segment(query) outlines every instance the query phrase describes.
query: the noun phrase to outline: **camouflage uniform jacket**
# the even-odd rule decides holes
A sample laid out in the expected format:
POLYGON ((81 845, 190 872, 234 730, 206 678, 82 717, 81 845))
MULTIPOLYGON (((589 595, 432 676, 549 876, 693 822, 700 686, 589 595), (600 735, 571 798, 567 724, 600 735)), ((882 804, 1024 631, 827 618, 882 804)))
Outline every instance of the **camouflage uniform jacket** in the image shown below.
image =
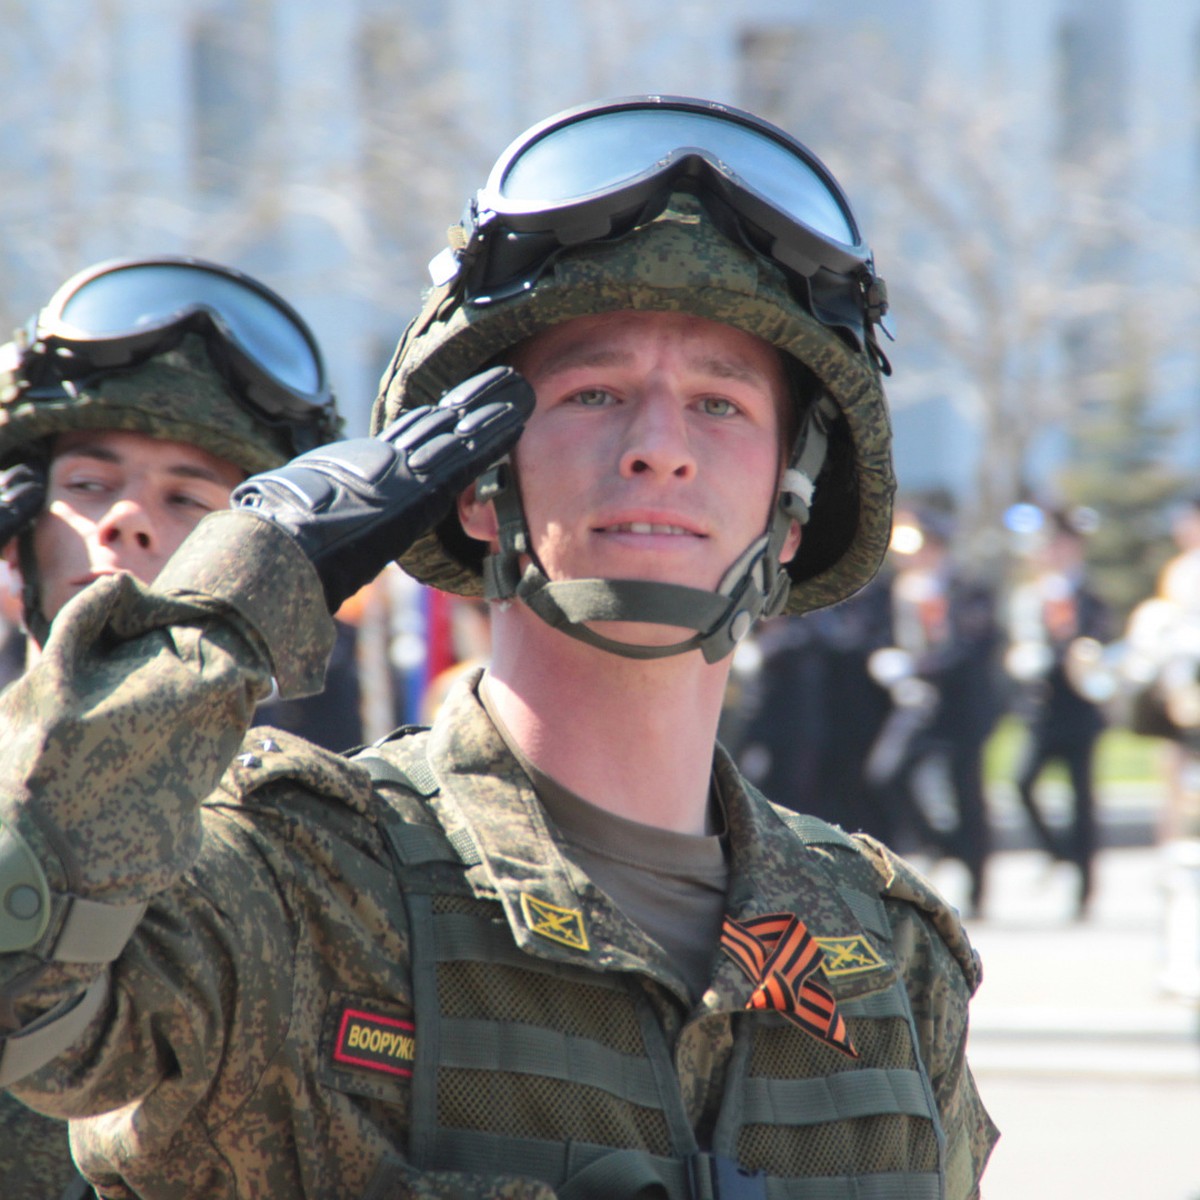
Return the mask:
MULTIPOLYGON (((273 674, 285 696, 317 685, 332 634, 315 574, 284 535, 241 513, 209 517, 150 589, 125 577, 99 581, 58 622, 41 664, 0 699, 0 722, 13 732, 0 772, 0 821, 13 824, 40 859, 55 893, 149 908, 113 964, 46 961, 43 952, 0 955, 0 1029, 25 1031, 97 987, 103 1001, 71 1047, 12 1089, 42 1111, 69 1120, 80 1166, 105 1196, 553 1197, 552 1187, 472 1157, 445 1129, 449 1087, 431 1113, 428 1088, 459 1079, 458 1099, 502 1123, 524 1121, 501 1087, 509 1048, 479 1021, 454 1021, 453 1003, 469 1014, 499 996, 543 1014, 590 982, 601 1002, 585 1006, 592 1025, 607 1021, 605 997, 641 995, 639 1013, 673 1049, 677 1082, 650 1077, 678 1102, 668 1139, 673 1152, 719 1141, 723 1085, 744 1042, 731 1033, 752 989, 730 961, 716 955, 712 988, 692 1007, 672 966, 562 855, 531 790, 465 680, 431 732, 387 742, 368 761, 349 761, 278 733, 243 730, 273 674), (532 999, 503 981, 524 960, 539 964, 542 992, 532 999), (458 958, 457 991, 430 1000, 443 960, 458 958)), ((719 753, 716 768, 730 823, 731 915, 800 911, 812 929, 865 953, 891 932, 890 960, 877 973, 900 980, 944 1140, 945 1196, 972 1196, 995 1136, 964 1061, 967 999, 978 982, 976 962, 953 915, 881 847, 852 852, 875 876, 887 928, 868 936, 834 878, 846 848, 802 843, 719 753)), ((878 987, 852 971, 841 981, 825 971, 855 1035, 878 987)), ((574 1062, 571 1036, 553 1038, 571 1086, 622 1061, 574 1062)), ((576 1186, 573 1196, 668 1194, 615 1188, 612 1175, 599 1191, 576 1186)), ((787 1028, 811 1053, 834 1053, 807 1034, 787 1028)), ((591 1111, 570 1107, 567 1125, 591 1111)))

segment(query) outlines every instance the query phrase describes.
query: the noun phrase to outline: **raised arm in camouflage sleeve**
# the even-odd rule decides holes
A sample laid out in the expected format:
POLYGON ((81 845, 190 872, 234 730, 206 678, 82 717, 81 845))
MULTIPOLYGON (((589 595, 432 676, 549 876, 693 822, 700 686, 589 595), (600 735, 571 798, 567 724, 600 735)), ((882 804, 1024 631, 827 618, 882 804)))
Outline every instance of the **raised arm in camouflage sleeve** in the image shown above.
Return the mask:
MULTIPOLYGON (((0 1086, 10 1086, 70 1048, 82 1054, 118 1014, 112 971, 150 900, 172 886, 196 856, 201 841, 198 803, 214 788, 240 743, 256 703, 276 677, 285 695, 319 690, 333 631, 313 570, 289 538, 265 523, 225 511, 205 521, 149 589, 126 574, 100 579, 63 610, 39 664, 0 697, 0 726, 6 734, 0 781, 0 1086)), ((124 1101, 121 1089, 147 1086, 143 1071, 105 1095, 104 1108, 124 1101)), ((152 1054, 144 1059, 147 1072, 166 1072, 169 1065, 152 1054)), ((120 1037, 108 1030, 110 1050, 120 1037)))

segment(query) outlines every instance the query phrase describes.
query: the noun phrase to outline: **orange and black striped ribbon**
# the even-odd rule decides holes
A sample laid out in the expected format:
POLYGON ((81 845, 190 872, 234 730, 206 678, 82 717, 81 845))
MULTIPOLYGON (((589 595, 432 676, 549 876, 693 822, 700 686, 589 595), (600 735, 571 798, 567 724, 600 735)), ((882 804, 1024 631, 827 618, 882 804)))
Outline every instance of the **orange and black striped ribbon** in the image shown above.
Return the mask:
POLYGON ((831 993, 813 978, 823 964, 823 951, 802 922, 793 914, 777 913, 738 922, 726 915, 721 938, 722 949, 757 987, 746 1004, 747 1009, 775 1010, 825 1043, 852 1057, 859 1057, 831 993))

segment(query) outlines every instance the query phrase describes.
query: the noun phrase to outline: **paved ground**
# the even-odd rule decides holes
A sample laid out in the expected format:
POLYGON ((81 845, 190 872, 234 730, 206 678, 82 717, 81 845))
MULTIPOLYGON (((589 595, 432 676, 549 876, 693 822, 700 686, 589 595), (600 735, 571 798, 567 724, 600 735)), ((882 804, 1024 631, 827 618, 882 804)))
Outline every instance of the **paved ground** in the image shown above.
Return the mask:
MULTIPOLYGON (((1168 915, 1182 911, 1168 903, 1171 875, 1166 854, 1148 843, 1150 797, 1114 799, 1105 816, 1108 847, 1099 856, 1094 909, 1084 921, 1072 920, 1072 872, 1023 845, 1018 822, 1011 825, 1003 798, 996 807, 1003 842, 1014 847, 995 855, 987 909, 968 926, 985 962, 985 981, 973 1006, 970 1055, 981 1093, 1003 1135, 984 1181, 983 1200, 1200 1200, 1200 1002, 1166 987, 1168 967, 1175 982, 1191 982, 1180 971, 1179 940, 1168 940, 1168 915)), ((955 901, 963 895, 965 881, 953 862, 931 866, 931 876, 955 901)), ((1188 935, 1195 954, 1185 966, 1200 964, 1200 924, 1188 935)))

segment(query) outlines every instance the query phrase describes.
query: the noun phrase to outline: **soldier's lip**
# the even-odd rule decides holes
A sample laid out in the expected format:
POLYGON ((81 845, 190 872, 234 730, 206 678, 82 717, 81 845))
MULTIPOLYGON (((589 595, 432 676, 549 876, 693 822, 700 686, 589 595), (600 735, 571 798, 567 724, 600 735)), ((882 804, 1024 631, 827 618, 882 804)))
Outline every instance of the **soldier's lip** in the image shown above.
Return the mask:
POLYGON ((596 533, 630 533, 642 535, 675 536, 701 538, 708 537, 707 532, 698 526, 696 522, 676 513, 653 511, 641 511, 615 514, 598 522, 594 527, 596 533))
POLYGON ((635 522, 621 522, 601 528, 600 532, 617 533, 651 534, 673 536, 699 536, 692 531, 677 525, 665 523, 635 522))

